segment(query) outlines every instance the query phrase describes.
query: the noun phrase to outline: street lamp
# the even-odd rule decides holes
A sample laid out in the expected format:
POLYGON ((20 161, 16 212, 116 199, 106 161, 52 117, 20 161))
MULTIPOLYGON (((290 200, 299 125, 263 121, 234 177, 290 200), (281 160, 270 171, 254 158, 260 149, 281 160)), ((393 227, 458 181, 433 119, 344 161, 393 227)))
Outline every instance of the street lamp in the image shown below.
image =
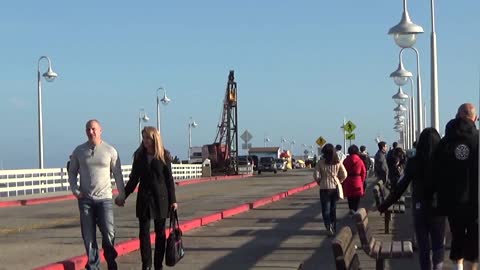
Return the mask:
POLYGON ((189 138, 188 151, 188 160, 190 164, 191 149, 192 147, 191 130, 192 128, 196 128, 198 125, 192 118, 191 116, 188 125, 189 138))
POLYGON ((267 147, 268 142, 270 142, 270 138, 266 137, 264 139, 264 147, 267 147))
POLYGON ((141 126, 142 122, 148 122, 149 120, 149 118, 143 108, 141 108, 139 114, 139 145, 142 141, 142 130, 141 126))
MULTIPOLYGON (((416 108, 417 116, 417 120, 416 125, 417 123, 416 132, 417 132, 416 136, 418 137, 419 133, 423 130, 424 124, 423 126, 422 107, 422 98, 421 75, 420 66, 419 53, 417 49, 413 47, 409 48, 414 50, 416 54, 417 76, 416 75, 417 87, 417 110, 416 108)), ((403 68, 403 63, 402 59, 403 55, 403 50, 406 48, 402 48, 399 53, 399 65, 397 69, 389 75, 394 79, 394 82, 398 85, 402 85, 406 84, 408 80, 412 77, 412 73, 408 71, 403 68), (401 82, 401 84, 398 83, 401 82)))
POLYGON ((412 47, 416 42, 416 35, 424 32, 422 27, 413 23, 410 18, 407 7, 407 1, 403 0, 403 12, 402 17, 400 22, 389 30, 388 34, 394 35, 393 36, 396 44, 403 48, 412 47))
POLYGON ((48 68, 47 72, 43 73, 42 77, 43 76, 47 82, 53 82, 58 75, 52 69, 51 64, 51 60, 46 56, 41 56, 38 61, 37 77, 38 93, 38 117, 39 151, 39 168, 42 169, 44 168, 43 155, 43 132, 42 109, 42 100, 41 83, 40 62, 42 59, 46 59, 48 62, 48 68))
MULTIPOLYGON (((409 96, 404 93, 401 87, 400 88, 399 86, 398 91, 394 96, 393 94, 392 98, 397 105, 405 105, 406 102, 409 98, 409 96)), ((406 139, 406 143, 404 146, 405 148, 409 147, 409 127, 407 124, 405 132, 407 133, 406 139)), ((397 114, 396 118, 403 121, 405 120, 405 116, 398 116, 397 114)), ((410 109, 409 112, 411 109, 410 107, 410 109)))
MULTIPOLYGON (((434 0, 430 0, 431 12, 431 40, 430 44, 431 54, 431 126, 438 130, 439 130, 439 120, 438 99, 437 52, 436 44, 435 21, 435 17, 434 0)), ((400 23, 390 29, 388 33, 393 35, 397 45, 403 48, 412 47, 416 40, 416 34, 423 33, 423 28, 413 23, 410 19, 407 8, 407 1, 403 0, 404 11, 400 23)), ((418 113, 421 114, 421 108, 417 108, 418 113)), ((421 129, 416 131, 421 132, 421 129)), ((421 99, 421 96, 417 97, 421 99)), ((421 102, 417 103, 421 105, 421 102)))
POLYGON ((160 102, 161 102, 165 105, 167 105, 171 100, 166 95, 166 90, 162 87, 161 87, 157 89, 157 97, 156 101, 157 105, 157 128, 160 132, 160 102), (159 94, 160 91, 164 91, 164 95, 163 98, 160 99, 159 94))

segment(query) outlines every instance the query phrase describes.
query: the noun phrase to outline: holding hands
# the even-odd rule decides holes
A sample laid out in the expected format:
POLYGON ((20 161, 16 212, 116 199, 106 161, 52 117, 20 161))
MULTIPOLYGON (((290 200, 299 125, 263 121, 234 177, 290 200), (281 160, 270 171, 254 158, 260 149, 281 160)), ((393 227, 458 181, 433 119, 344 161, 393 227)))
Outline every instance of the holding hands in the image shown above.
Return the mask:
POLYGON ((125 199, 126 199, 124 194, 119 194, 115 199, 115 204, 120 207, 123 207, 125 203, 125 199))

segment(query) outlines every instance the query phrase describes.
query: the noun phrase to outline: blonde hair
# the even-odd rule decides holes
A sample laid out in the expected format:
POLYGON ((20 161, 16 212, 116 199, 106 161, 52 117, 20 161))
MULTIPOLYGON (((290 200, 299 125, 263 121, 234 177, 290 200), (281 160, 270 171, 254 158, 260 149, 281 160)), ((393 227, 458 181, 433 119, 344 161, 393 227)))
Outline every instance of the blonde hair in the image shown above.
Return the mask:
MULTIPOLYGON (((154 146, 154 158, 161 160, 165 163, 165 152, 163 143, 161 135, 159 131, 154 127, 150 126, 146 126, 142 131, 142 135, 146 135, 149 138, 153 140, 154 146)), ((143 147, 143 142, 141 142, 139 147, 138 148, 135 152, 134 157, 137 158, 139 154, 146 152, 146 150, 144 146, 143 147)))

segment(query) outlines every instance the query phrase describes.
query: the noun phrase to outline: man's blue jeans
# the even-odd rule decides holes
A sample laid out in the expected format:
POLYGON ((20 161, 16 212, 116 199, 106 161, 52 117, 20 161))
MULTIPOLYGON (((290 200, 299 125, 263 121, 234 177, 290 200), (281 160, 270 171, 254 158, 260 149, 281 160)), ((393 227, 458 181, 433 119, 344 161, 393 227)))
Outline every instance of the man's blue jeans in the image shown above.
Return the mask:
POLYGON ((117 270, 117 265, 115 260, 118 255, 114 247, 115 231, 114 226, 113 203, 111 199, 101 200, 94 200, 86 198, 80 198, 78 202, 80 214, 81 230, 88 259, 87 263, 85 267, 88 270, 100 270, 99 266, 100 262, 97 242, 96 239, 96 228, 97 224, 102 235, 102 247, 104 251, 104 256, 108 265, 108 270, 117 270))

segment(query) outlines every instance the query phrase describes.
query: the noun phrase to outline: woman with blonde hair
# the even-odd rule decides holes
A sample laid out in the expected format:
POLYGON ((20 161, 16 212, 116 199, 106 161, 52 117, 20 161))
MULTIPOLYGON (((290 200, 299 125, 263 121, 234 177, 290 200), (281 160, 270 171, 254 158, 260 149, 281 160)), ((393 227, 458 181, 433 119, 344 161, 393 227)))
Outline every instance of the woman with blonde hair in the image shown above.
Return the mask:
MULTIPOLYGON (((152 269, 152 260, 150 234, 150 222, 153 218, 155 227, 155 245, 154 268, 156 270, 162 269, 166 243, 165 224, 170 211, 176 210, 178 206, 176 202, 175 189, 171 167, 171 158, 169 152, 165 150, 159 131, 155 127, 147 126, 142 130, 142 142, 134 154, 134 158, 131 172, 129 180, 125 188, 126 198, 132 193, 139 183, 136 206, 136 215, 139 220, 139 228, 140 250, 142 262, 142 270, 148 270, 152 269)), ((123 205, 124 201, 119 203, 123 205)))

